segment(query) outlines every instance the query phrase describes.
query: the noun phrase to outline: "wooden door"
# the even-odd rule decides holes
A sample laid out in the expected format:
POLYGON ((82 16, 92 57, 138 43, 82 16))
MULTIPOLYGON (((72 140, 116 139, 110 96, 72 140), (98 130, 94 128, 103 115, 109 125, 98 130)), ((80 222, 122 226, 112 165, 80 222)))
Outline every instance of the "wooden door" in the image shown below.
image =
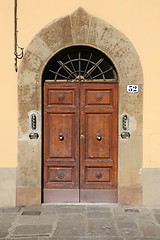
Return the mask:
POLYGON ((117 118, 118 88, 118 84, 81 84, 80 118, 80 134, 81 138, 80 143, 80 201, 87 202, 117 202, 117 118))
POLYGON ((118 84, 92 84, 86 83, 57 84, 45 83, 44 86, 44 202, 76 202, 80 201, 85 202, 117 202, 117 120, 118 84))
POLYGON ((44 86, 44 202, 56 202, 60 201, 69 202, 75 202, 79 201, 79 85, 75 84, 53 84, 45 83, 44 86))

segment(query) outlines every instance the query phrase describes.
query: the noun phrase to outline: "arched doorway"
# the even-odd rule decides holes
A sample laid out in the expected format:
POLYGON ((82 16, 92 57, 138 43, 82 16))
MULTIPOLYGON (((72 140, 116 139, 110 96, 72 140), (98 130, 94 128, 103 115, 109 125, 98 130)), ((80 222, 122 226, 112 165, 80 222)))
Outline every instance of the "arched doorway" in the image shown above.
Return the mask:
POLYGON ((40 31, 34 38, 27 48, 19 68, 18 81, 18 154, 17 177, 17 205, 28 205, 41 204, 42 200, 42 145, 42 141, 43 137, 42 132, 42 76, 45 68, 50 59, 63 49, 73 46, 89 46, 94 48, 105 54, 111 61, 115 67, 117 72, 119 85, 119 95, 118 118, 119 123, 118 134, 118 203, 125 204, 140 205, 142 197, 141 175, 142 159, 143 107, 143 76, 142 69, 138 55, 132 44, 123 34, 107 23, 89 14, 84 9, 79 8, 73 14, 55 20, 40 31), (122 139, 121 134, 122 130, 121 117, 126 112, 129 117, 130 139, 122 139), (127 85, 134 84, 139 85, 139 92, 135 94, 126 92, 127 85), (31 120, 34 113, 37 123, 35 130, 31 128, 31 120), (36 135, 36 139, 31 137, 36 135))
POLYGON ((43 186, 44 202, 117 202, 117 174, 118 130, 118 86, 116 70, 110 60, 101 52, 93 47, 85 46, 72 46, 57 53, 48 63, 43 74, 44 98, 44 122, 43 126, 44 132, 44 152, 43 167, 44 179, 43 186))

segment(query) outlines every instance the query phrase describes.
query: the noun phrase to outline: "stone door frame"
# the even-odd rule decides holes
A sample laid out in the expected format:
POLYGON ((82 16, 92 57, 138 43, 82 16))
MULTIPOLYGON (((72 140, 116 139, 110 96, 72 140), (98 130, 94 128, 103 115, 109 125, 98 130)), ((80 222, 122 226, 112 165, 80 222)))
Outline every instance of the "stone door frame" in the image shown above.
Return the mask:
POLYGON ((42 75, 46 65, 51 58, 58 52, 64 48, 76 45, 84 45, 96 48, 104 53, 113 63, 117 71, 119 86, 119 109, 118 116, 119 120, 118 141, 118 200, 119 204, 142 205, 142 194, 141 169, 142 165, 143 115, 143 73, 140 61, 137 53, 131 42, 120 32, 109 24, 100 19, 89 14, 83 8, 79 8, 71 14, 53 21, 42 29, 36 35, 28 46, 26 50, 19 69, 18 80, 18 154, 17 175, 16 198, 17 206, 28 205, 36 205, 42 203, 42 124, 42 75), (125 140, 121 138, 121 116, 124 112, 130 115, 130 131, 131 135, 130 139, 125 140), (38 130, 39 138, 35 140, 28 138, 31 131, 29 117, 33 111, 38 115, 38 130), (139 84, 139 93, 126 93, 126 87, 129 84, 139 84))

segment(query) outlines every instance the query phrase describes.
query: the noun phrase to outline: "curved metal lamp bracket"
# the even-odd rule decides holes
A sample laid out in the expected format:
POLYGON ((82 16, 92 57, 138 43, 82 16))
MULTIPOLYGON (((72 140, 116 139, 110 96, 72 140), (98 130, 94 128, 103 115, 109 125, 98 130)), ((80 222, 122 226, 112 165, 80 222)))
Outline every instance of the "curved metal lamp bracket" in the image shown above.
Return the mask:
POLYGON ((22 59, 23 57, 23 50, 24 48, 19 47, 17 43, 17 31, 18 33, 17 26, 17 0, 15 0, 14 10, 15 24, 15 30, 14 34, 15 42, 15 49, 14 53, 15 57, 15 69, 16 73, 18 71, 17 62, 18 59, 22 59), (22 50, 20 51, 22 52, 18 53, 18 49, 22 50))

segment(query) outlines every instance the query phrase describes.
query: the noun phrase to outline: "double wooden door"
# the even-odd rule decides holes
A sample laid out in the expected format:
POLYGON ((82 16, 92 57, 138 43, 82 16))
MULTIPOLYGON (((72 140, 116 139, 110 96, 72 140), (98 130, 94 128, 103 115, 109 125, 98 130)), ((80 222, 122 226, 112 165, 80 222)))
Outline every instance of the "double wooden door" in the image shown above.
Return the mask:
POLYGON ((116 202, 117 200, 117 116, 118 94, 118 84, 88 83, 69 83, 65 84, 61 83, 57 84, 44 82, 44 87, 44 145, 44 154, 43 171, 44 175, 43 190, 44 202, 116 202))

